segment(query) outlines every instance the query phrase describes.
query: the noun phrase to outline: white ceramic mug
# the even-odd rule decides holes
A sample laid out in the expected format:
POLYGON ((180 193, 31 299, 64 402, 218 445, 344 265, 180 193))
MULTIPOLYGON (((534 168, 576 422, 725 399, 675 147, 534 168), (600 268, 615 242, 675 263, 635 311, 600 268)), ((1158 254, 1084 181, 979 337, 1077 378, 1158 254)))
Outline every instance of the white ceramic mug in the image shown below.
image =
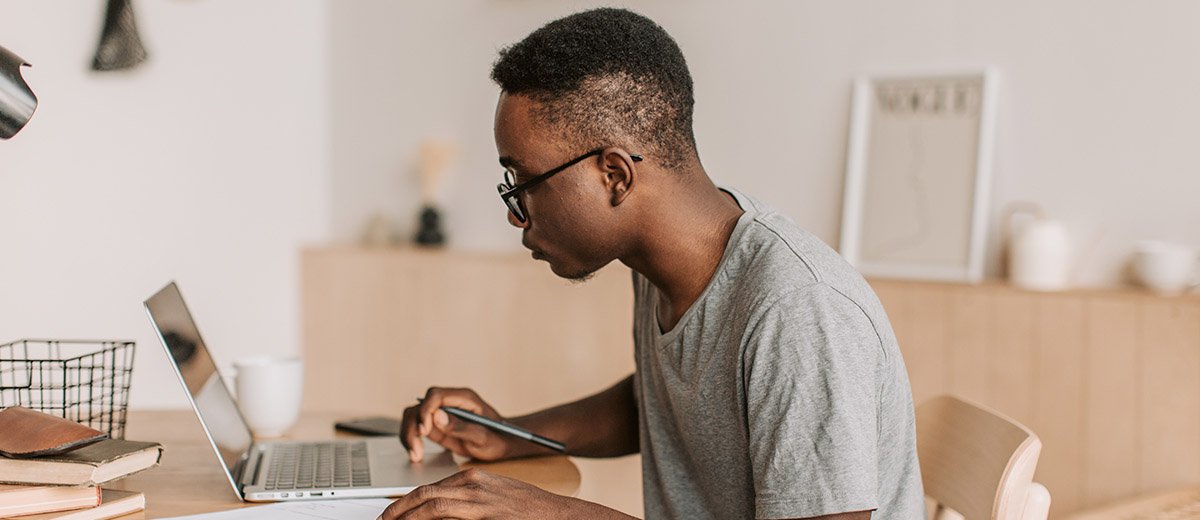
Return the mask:
POLYGON ((1197 282, 1197 270, 1200 253, 1196 248, 1174 243, 1155 241, 1145 241, 1137 243, 1132 262, 1133 271, 1139 282, 1156 292, 1165 295, 1174 295, 1181 294, 1197 282))
POLYGON ((255 436, 261 438, 280 437, 297 421, 300 412, 302 396, 303 366, 300 357, 274 357, 265 356, 243 359, 235 362, 236 374, 236 387, 239 409, 255 436))

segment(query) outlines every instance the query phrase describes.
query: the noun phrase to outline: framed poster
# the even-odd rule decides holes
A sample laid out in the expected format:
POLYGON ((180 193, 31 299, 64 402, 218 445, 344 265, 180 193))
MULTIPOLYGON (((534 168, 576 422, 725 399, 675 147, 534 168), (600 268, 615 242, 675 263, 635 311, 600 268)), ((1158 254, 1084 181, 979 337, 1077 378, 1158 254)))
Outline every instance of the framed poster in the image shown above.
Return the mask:
POLYGON ((866 276, 893 278, 977 282, 983 278, 983 254, 990 187, 996 96, 995 73, 988 68, 929 74, 863 77, 855 81, 845 184, 840 253, 866 276))

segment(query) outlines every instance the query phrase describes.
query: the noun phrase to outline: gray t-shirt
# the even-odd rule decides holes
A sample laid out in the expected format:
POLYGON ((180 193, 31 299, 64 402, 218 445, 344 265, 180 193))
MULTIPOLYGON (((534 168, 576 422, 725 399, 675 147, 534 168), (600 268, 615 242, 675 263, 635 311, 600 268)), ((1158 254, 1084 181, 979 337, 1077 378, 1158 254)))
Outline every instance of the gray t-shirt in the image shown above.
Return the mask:
POLYGON ((646 518, 698 519, 797 518, 873 509, 872 519, 925 519, 925 507, 916 451, 914 411, 905 367, 885 311, 865 280, 827 245, 772 209, 729 189, 744 209, 711 282, 672 330, 661 334, 656 311, 660 292, 642 276, 634 274, 635 391, 638 399, 646 518))

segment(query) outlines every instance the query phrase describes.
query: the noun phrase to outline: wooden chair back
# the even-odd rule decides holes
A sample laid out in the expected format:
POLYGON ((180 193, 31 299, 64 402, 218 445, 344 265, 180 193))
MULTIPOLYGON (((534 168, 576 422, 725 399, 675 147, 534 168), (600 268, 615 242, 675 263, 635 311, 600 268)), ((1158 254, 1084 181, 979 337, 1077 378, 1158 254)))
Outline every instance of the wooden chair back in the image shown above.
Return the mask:
POLYGON ((1042 444, 1036 434, 1018 422, 990 409, 945 394, 925 402, 917 409, 917 433, 918 451, 925 493, 938 504, 933 518, 954 518, 947 508, 967 519, 1019 520, 1037 516, 1044 517, 1049 504, 1049 496, 1045 489, 1032 481, 1042 444), (1025 504, 1032 496, 1036 503, 1029 507, 1025 504))

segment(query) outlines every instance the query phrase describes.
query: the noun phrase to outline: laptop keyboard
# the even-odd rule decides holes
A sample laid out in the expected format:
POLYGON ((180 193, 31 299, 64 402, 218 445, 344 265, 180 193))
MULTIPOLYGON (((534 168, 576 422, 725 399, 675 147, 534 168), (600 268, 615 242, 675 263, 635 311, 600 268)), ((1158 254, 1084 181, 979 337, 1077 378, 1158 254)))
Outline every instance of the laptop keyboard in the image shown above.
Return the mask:
POLYGON ((334 442, 289 444, 277 445, 273 447, 271 466, 268 470, 265 483, 265 490, 355 487, 370 486, 370 475, 366 442, 334 442))

